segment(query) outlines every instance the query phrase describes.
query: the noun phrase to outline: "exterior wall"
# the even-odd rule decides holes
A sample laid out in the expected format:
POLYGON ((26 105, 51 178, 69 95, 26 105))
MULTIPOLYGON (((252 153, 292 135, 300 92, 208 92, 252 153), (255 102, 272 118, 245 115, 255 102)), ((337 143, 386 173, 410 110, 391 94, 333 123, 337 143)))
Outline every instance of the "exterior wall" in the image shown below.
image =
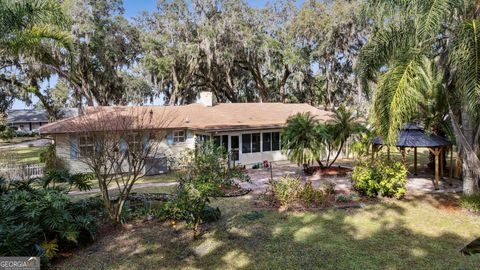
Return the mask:
POLYGON ((282 150, 262 152, 250 153, 242 153, 242 134, 260 133, 260 149, 263 150, 263 133, 277 132, 281 132, 281 129, 265 129, 263 130, 246 131, 232 132, 227 132, 217 133, 211 136, 225 135, 229 135, 229 151, 231 146, 231 136, 239 136, 240 147, 239 152, 239 161, 234 164, 244 165, 250 167, 255 164, 262 162, 266 160, 272 162, 280 161, 284 161, 288 160, 287 156, 280 151, 282 150))
POLYGON ((13 123, 7 124, 11 127, 18 131, 26 131, 26 132, 34 130, 37 130, 43 125, 48 123, 32 122, 33 123, 27 122, 26 122, 24 123, 13 123), (31 128, 30 130, 30 126, 31 124, 31 128))
MULTIPOLYGON (((157 156, 166 156, 175 160, 182 159, 187 151, 195 148, 195 138, 193 132, 187 130, 186 134, 186 138, 185 142, 179 143, 173 143, 168 140, 168 135, 163 140, 153 143, 158 147, 157 150, 153 151, 157 156)), ((89 172, 90 170, 86 164, 77 158, 72 158, 72 151, 71 140, 70 135, 60 134, 54 136, 55 143, 57 155, 58 157, 63 159, 68 165, 70 170, 75 173, 82 172, 89 172)))

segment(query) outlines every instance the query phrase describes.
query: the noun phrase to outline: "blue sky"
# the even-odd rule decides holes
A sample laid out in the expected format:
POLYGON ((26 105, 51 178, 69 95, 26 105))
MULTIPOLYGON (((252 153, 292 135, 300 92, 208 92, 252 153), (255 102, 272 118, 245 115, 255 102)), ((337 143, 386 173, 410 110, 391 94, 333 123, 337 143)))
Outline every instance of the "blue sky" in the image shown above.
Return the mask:
MULTIPOLYGON (((125 15, 127 18, 131 18, 137 16, 143 11, 150 11, 155 9, 156 4, 157 0, 124 0, 125 15)), ((262 7, 266 5, 276 1, 262 0, 247 0, 248 4, 254 7, 262 7)), ((53 87, 56 83, 56 76, 47 81, 42 83, 41 88, 43 89, 47 87, 53 87)), ((22 109, 28 107, 22 101, 16 100, 13 105, 13 109, 22 109)), ((303 0, 297 0, 296 3, 299 7, 303 1, 303 0)), ((33 102, 32 107, 38 100, 34 97, 32 97, 33 102)))

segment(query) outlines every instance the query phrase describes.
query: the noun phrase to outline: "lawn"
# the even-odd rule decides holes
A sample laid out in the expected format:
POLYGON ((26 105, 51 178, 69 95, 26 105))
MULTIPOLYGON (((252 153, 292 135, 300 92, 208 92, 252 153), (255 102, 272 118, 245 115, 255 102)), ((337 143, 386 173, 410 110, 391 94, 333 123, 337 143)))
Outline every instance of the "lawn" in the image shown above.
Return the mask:
POLYGON ((108 236, 100 236, 93 245, 56 264, 57 269, 477 269, 480 264, 480 255, 468 256, 461 255, 458 251, 467 243, 480 235, 480 221, 478 217, 450 207, 452 198, 445 195, 411 197, 401 201, 387 200, 358 209, 320 211, 316 212, 282 212, 257 208, 254 197, 248 195, 243 197, 214 200, 213 204, 220 207, 222 214, 221 220, 204 226, 205 232, 200 239, 194 241, 190 232, 181 225, 175 229, 159 221, 134 223, 116 231, 109 230, 108 236))
POLYGON ((5 162, 11 163, 15 160, 15 163, 26 163, 31 164, 40 163, 40 153, 43 151, 44 147, 20 147, 22 148, 10 149, 0 149, 0 163, 5 162))

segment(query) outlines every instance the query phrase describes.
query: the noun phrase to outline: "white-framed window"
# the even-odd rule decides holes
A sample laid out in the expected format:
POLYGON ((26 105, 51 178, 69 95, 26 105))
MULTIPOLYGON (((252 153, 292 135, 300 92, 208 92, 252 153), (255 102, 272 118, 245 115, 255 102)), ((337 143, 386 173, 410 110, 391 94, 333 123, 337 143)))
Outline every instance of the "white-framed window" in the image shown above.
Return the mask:
POLYGON ((142 151, 143 147, 143 143, 142 136, 136 133, 132 133, 134 134, 129 134, 127 138, 128 147, 129 151, 134 152, 138 152, 142 151))
POLYGON ((253 153, 260 152, 260 139, 261 141, 260 133, 254 133, 250 134, 242 134, 242 153, 253 153))
POLYGON ((185 142, 186 137, 185 135, 185 131, 183 130, 179 130, 177 131, 173 131, 173 142, 176 143, 181 143, 185 142))
POLYGON ((88 157, 93 155, 95 151, 95 146, 94 139, 90 136, 84 135, 79 137, 78 147, 79 149, 79 155, 82 157, 88 157))
POLYGON ((270 132, 266 133, 263 133, 263 145, 262 143, 263 148, 262 151, 265 152, 272 151, 276 151, 280 150, 280 133, 278 132, 270 132))

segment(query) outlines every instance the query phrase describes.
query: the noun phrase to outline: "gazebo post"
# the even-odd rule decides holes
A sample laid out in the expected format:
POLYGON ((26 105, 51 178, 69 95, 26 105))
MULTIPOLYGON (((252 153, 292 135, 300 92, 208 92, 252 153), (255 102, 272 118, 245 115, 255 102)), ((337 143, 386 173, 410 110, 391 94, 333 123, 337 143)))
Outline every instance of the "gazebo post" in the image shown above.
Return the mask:
POLYGON ((444 173, 444 161, 443 163, 444 152, 445 148, 443 147, 441 147, 440 150, 440 177, 442 177, 443 179, 444 173))
POLYGON ((414 174, 416 177, 417 173, 417 147, 414 147, 414 174))

